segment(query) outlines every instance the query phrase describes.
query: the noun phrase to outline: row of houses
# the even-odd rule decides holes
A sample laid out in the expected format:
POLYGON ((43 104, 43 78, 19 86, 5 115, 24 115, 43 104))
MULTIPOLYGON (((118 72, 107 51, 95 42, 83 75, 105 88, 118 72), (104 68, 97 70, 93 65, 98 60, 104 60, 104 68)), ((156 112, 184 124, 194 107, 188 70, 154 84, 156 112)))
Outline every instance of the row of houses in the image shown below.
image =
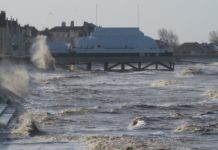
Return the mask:
MULTIPOLYGON (((0 17, 0 57, 8 56, 17 57, 26 57, 30 55, 31 46, 34 41, 35 37, 40 34, 47 36, 48 44, 50 49, 52 53, 56 54, 57 53, 68 53, 74 49, 78 39, 89 36, 92 32, 96 30, 96 26, 94 24, 86 22, 81 26, 75 26, 74 21, 71 21, 67 26, 66 22, 61 22, 60 26, 56 26, 50 29, 46 29, 42 31, 38 31, 35 27, 27 25, 23 26, 20 25, 17 20, 12 18, 8 19, 5 12, 1 10, 0 17)), ((195 43, 184 43, 174 50, 175 55, 218 55, 218 45, 204 43, 202 44, 194 42, 195 43)), ((164 48, 168 46, 163 42, 158 40, 156 41, 160 48, 164 48)))
POLYGON ((199 56, 203 55, 204 56, 209 56, 218 55, 218 45, 213 43, 202 43, 194 42, 190 42, 188 43, 184 43, 179 46, 174 50, 174 54, 176 55, 189 56, 199 56))
POLYGON ((30 55, 29 50, 34 39, 38 34, 38 32, 36 28, 28 25, 23 26, 23 28, 18 22, 18 21, 13 18, 8 19, 6 16, 6 13, 3 11, 1 11, 0 16, 0 57, 10 56, 17 57, 24 57, 30 55))

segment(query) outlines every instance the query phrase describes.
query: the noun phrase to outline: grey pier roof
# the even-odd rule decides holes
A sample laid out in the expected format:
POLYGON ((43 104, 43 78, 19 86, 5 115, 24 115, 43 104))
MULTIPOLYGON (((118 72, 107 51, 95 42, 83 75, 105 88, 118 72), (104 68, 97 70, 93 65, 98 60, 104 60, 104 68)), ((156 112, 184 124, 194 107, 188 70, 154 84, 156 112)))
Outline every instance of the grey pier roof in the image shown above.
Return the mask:
POLYGON ((149 37, 144 35, 145 34, 138 29, 140 28, 107 28, 97 27, 94 32, 92 32, 90 36, 81 38, 80 37, 76 43, 77 52, 85 52, 88 50, 92 50, 92 53, 94 48, 96 52, 99 51, 106 52, 107 50, 111 52, 112 51, 116 49, 116 51, 119 50, 129 52, 134 50, 134 52, 161 52, 156 42, 156 41, 149 37))

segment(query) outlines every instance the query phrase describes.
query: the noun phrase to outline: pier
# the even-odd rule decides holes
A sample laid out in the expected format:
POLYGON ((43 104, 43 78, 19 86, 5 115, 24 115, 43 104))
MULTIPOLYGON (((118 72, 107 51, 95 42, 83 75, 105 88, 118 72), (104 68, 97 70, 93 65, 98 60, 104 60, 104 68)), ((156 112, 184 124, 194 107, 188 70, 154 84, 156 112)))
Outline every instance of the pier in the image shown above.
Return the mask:
POLYGON ((91 71, 93 68, 94 64, 99 64, 103 66, 104 71, 121 71, 123 72, 131 70, 134 71, 155 70, 170 71, 174 71, 175 67, 175 58, 171 56, 88 56, 68 55, 55 55, 56 63, 62 65, 74 65, 81 64, 85 65, 87 70, 91 71))

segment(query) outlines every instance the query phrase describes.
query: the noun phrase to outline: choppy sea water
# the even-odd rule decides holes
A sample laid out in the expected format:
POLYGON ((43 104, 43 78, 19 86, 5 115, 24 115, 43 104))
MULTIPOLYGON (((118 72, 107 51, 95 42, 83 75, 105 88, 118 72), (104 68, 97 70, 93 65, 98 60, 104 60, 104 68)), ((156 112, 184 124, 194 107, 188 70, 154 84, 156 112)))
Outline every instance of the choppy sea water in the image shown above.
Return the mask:
POLYGON ((32 80, 31 94, 26 99, 25 107, 31 112, 36 114, 49 116, 49 119, 42 119, 38 125, 40 130, 49 135, 83 136, 92 135, 110 135, 114 136, 129 135, 143 137, 155 137, 165 139, 180 139, 183 146, 186 147, 204 149, 214 149, 218 148, 218 143, 216 142, 218 138, 218 99, 216 99, 216 90, 218 90, 218 63, 211 62, 206 64, 197 63, 193 64, 177 64, 175 72, 157 71, 127 72, 123 73, 98 71, 87 72, 79 69, 74 72, 70 72, 59 69, 55 71, 45 72, 33 70, 30 73, 32 80), (144 120, 142 124, 133 121, 138 117, 144 120))

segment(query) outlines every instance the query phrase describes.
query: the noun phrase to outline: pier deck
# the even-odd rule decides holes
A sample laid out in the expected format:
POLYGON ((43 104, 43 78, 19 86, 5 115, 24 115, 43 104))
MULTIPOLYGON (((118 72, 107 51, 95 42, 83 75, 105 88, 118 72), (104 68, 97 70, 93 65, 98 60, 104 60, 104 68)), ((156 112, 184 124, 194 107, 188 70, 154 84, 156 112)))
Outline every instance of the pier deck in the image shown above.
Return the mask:
POLYGON ((161 70, 172 71, 174 70, 175 58, 171 56, 87 56, 67 55, 55 55, 56 63, 61 64, 74 64, 72 65, 79 64, 85 64, 87 68, 87 70, 92 70, 92 65, 95 64, 103 64, 104 70, 107 71, 126 71, 128 70, 141 71, 149 69, 161 70))

